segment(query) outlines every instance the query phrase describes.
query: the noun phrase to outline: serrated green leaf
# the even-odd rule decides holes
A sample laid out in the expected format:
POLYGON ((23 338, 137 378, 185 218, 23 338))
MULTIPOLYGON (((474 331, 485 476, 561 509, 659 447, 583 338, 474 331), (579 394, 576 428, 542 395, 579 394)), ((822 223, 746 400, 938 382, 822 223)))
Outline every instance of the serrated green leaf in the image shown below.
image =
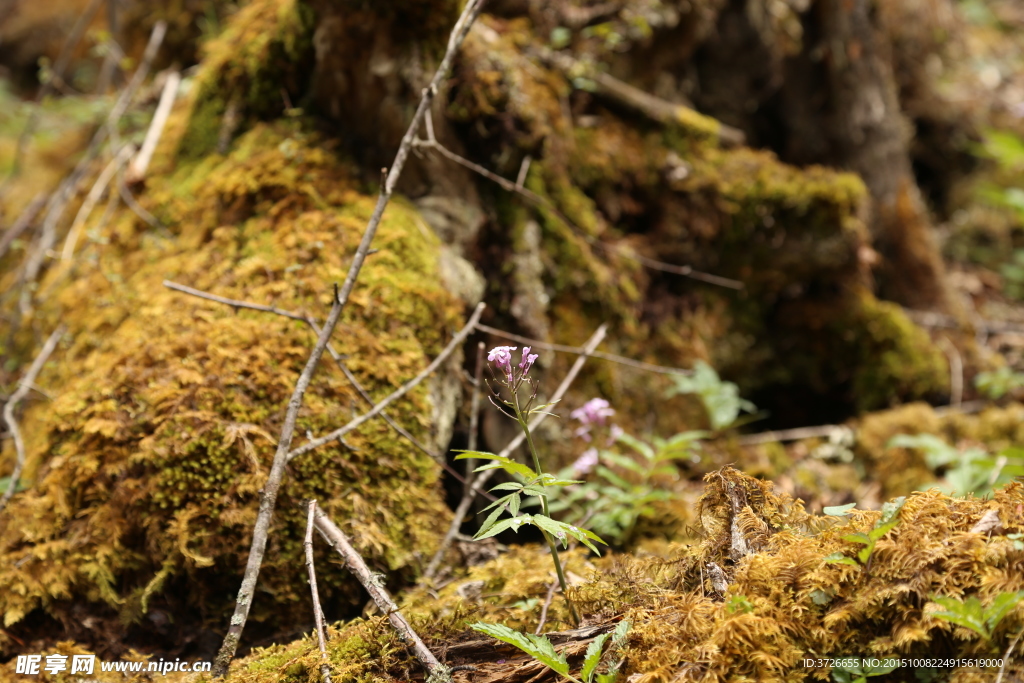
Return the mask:
POLYGON ((602 650, 605 642, 611 634, 605 633, 594 639, 589 645, 586 651, 580 675, 580 678, 586 683, 591 683, 592 678, 601 658, 602 650))
POLYGON ((506 483, 499 484, 495 486, 490 489, 491 492, 498 491, 519 491, 524 489, 523 485, 517 482, 504 482, 506 483))
POLYGON ((521 497, 518 493, 513 495, 509 501, 509 512, 512 517, 516 517, 519 513, 521 502, 521 497))
POLYGON ((500 520, 484 533, 483 531, 479 532, 474 536, 474 540, 480 540, 494 536, 510 528, 517 533, 519 528, 524 524, 528 524, 532 523, 532 517, 528 515, 521 516, 500 520))
POLYGON ((529 479, 536 478, 537 474, 529 467, 510 458, 491 454, 489 459, 493 461, 474 470, 478 472, 494 469, 502 469, 510 473, 529 479))
POLYGON ((469 625, 472 629, 514 646, 525 652, 553 670, 557 673, 567 676, 569 669, 565 656, 557 652, 551 642, 543 636, 521 633, 503 625, 479 622, 469 625))
POLYGON ((496 523, 504 510, 504 507, 498 507, 485 519, 477 533, 478 535, 487 531, 496 523))
POLYGON ((830 516, 845 516, 847 512, 856 507, 856 503, 849 503, 849 504, 837 506, 828 506, 823 508, 823 514, 830 516))

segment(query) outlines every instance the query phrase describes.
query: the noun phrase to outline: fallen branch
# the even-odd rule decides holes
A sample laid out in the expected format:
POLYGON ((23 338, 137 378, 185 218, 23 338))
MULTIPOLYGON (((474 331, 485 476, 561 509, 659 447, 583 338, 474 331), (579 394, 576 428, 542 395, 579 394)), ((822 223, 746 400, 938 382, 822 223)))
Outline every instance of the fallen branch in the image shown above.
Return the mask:
POLYGON ((733 147, 744 145, 746 141, 743 131, 722 123, 689 107, 654 96, 572 57, 564 52, 541 49, 536 52, 542 60, 558 68, 571 80, 582 76, 597 85, 596 93, 636 112, 662 125, 676 125, 716 139, 724 146, 733 147))
POLYGON ((450 68, 455 55, 474 21, 480 13, 484 0, 468 0, 450 36, 446 52, 428 87, 424 89, 420 102, 400 145, 390 172, 385 177, 378 200, 356 252, 346 278, 335 299, 317 342, 297 383, 289 403, 271 470, 264 486, 244 576, 228 631, 214 663, 213 674, 217 677, 224 677, 235 654, 248 615, 265 549, 278 493, 287 463, 293 456, 290 452, 297 416, 314 371, 324 352, 369 251, 381 219, 403 169, 407 158, 424 116, 450 68))
POLYGON ((317 511, 317 505, 315 500, 309 500, 308 505, 308 512, 306 532, 304 543, 305 553, 313 606, 314 617, 319 648, 321 653, 321 664, 320 669, 323 683, 331 683, 330 668, 326 649, 325 626, 325 620, 318 594, 318 590, 315 572, 312 538, 315 512, 317 511))
POLYGON ((16 455, 15 467, 10 477, 10 481, 6 491, 0 499, 0 511, 2 511, 16 491, 25 462, 25 448, 14 413, 16 406, 31 390, 38 375, 66 329, 61 324, 50 336, 20 382, 16 390, 7 401, 2 411, 3 417, 14 440, 16 455))
MULTIPOLYGON (((475 478, 471 487, 464 494, 455 512, 449 528, 431 561, 430 566, 440 562, 438 558, 443 556, 454 539, 476 496, 498 469, 485 471, 475 478)), ((578 357, 562 382, 556 390, 549 402, 554 403, 561 400, 589 357, 605 337, 608 325, 602 324, 583 347, 583 353, 578 357)), ((507 458, 526 439, 526 431, 521 431, 498 455, 507 458)), ((542 411, 529 422, 529 431, 533 434, 548 415, 542 411)))
POLYGON ((62 252, 61 259, 65 261, 71 260, 79 238, 81 231, 96 205, 102 197, 114 176, 128 160, 134 152, 134 146, 129 144, 119 150, 99 175, 93 186, 83 202, 68 232, 62 252))
POLYGON ((173 71, 168 75, 157 107, 143 143, 138 153, 132 160, 126 175, 126 182, 133 184, 139 182, 144 178, 153 154, 160 139, 172 109, 182 77, 178 71, 173 71))
MULTIPOLYGON (((615 354, 598 351, 594 351, 588 355, 594 358, 601 359, 654 373, 676 375, 692 375, 693 371, 688 369, 666 367, 639 361, 615 354)), ((476 329, 507 339, 530 345, 532 347, 554 351, 582 355, 584 351, 583 347, 578 347, 549 343, 515 334, 479 323, 476 329)))
POLYGON ((480 302, 467 324, 453 338, 437 357, 419 374, 376 404, 374 408, 339 428, 321 437, 314 439, 288 453, 288 462, 298 456, 313 450, 320 446, 339 439, 382 412, 384 408, 403 396, 436 370, 464 341, 474 329, 486 305, 480 302))
POLYGON ((698 271, 689 266, 671 264, 646 257, 616 245, 607 243, 591 235, 574 223, 548 199, 487 169, 480 165, 456 154, 439 143, 432 135, 432 126, 428 126, 428 138, 414 140, 414 147, 434 150, 446 158, 494 182, 507 191, 518 194, 534 204, 551 212, 564 224, 589 244, 606 251, 613 252, 627 259, 635 261, 650 269, 679 275, 719 286, 738 290, 744 287, 743 283, 736 280, 698 271))
POLYGON ((451 680, 450 669, 439 662, 408 623, 384 586, 380 576, 371 572, 358 552, 354 549, 346 536, 327 516, 321 509, 315 509, 315 526, 320 533, 345 561, 346 566, 356 577, 368 592, 382 614, 386 616, 401 638, 412 650, 415 656, 429 673, 428 683, 451 680))

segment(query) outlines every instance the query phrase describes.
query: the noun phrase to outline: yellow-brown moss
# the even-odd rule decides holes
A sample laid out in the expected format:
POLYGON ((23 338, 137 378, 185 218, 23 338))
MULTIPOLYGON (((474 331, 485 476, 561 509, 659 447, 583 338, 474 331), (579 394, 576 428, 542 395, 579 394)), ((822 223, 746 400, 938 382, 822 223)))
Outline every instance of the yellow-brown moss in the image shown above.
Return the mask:
MULTIPOLYGON (((780 681, 829 680, 828 668, 805 668, 803 659, 834 656, 997 657, 1024 623, 1023 609, 1011 611, 990 644, 971 632, 931 616, 930 595, 976 596, 987 605, 999 593, 1024 588, 1024 553, 1003 535, 1024 529, 1024 485, 1012 484, 989 501, 951 499, 936 491, 911 496, 900 514, 900 524, 879 542, 869 568, 825 563, 825 557, 836 551, 852 554, 859 547, 841 539, 847 534, 872 528, 879 512, 855 512, 846 520, 809 517, 793 502, 773 493, 770 485, 727 469, 709 476, 702 506, 704 520, 719 520, 704 527, 705 540, 700 549, 670 545, 667 556, 610 556, 593 561, 596 570, 570 592, 585 616, 594 621, 623 616, 632 622, 625 674, 644 681, 780 681), (764 521, 763 546, 735 562, 714 549, 729 546, 736 491, 747 493, 750 511, 764 521), (997 510, 1006 530, 990 536, 969 532, 972 525, 989 509, 997 510), (725 595, 715 595, 705 574, 712 559, 723 565, 730 583, 725 595)), ((454 581, 435 599, 412 597, 403 609, 420 620, 422 635, 440 651, 459 636, 461 623, 478 620, 506 622, 517 628, 531 628, 537 607, 527 616, 513 604, 524 596, 541 597, 550 578, 550 561, 539 548, 520 547, 454 581), (484 599, 458 597, 474 581, 484 599)), ((372 618, 341 626, 329 649, 338 669, 355 680, 388 681, 403 674, 394 657, 394 635, 372 618)), ((282 674, 297 682, 315 674, 316 648, 310 639, 255 655, 237 665, 233 675, 249 683, 273 680, 282 674)), ((976 672, 961 668, 958 680, 969 680, 976 672)), ((583 558, 571 558, 570 571, 583 558)))
MULTIPOLYGON (((297 321, 201 301, 161 287, 164 277, 223 295, 321 315, 328 309, 332 282, 341 282, 374 201, 353 190, 346 165, 294 126, 258 126, 239 140, 232 155, 182 169, 179 176, 151 180, 149 202, 179 233, 176 243, 151 238, 131 212, 120 212, 99 241, 85 245, 84 257, 73 272, 54 268, 41 286, 54 292, 43 315, 63 314, 74 342, 40 381, 62 388, 52 405, 29 410, 22 427, 33 436, 26 474, 33 486, 4 509, 0 526, 0 599, 8 628, 38 607, 58 615, 72 604, 106 605, 128 622, 141 618, 152 604, 174 603, 218 624, 243 567, 260 487, 266 475, 285 404, 312 345, 312 333, 297 321), (190 585, 187 601, 173 594, 184 580, 190 585)), ((406 572, 438 541, 434 520, 447 514, 436 484, 437 466, 381 423, 373 422, 346 438, 351 450, 335 443, 299 459, 290 467, 253 612, 255 621, 280 617, 307 595, 295 566, 301 553, 301 499, 314 496, 336 519, 345 520, 356 544, 373 563, 406 572)), ((377 399, 419 371, 446 341, 447 330, 458 326, 459 304, 436 283, 437 242, 408 207, 397 201, 389 209, 340 325, 335 345, 360 380, 377 399)), ((358 398, 337 369, 325 364, 315 377, 300 415, 298 433, 323 433, 349 420, 358 398)), ((396 404, 391 414, 419 438, 429 438, 427 390, 422 386, 396 404)), ((325 585, 327 600, 353 600, 351 580, 339 577, 325 585)))

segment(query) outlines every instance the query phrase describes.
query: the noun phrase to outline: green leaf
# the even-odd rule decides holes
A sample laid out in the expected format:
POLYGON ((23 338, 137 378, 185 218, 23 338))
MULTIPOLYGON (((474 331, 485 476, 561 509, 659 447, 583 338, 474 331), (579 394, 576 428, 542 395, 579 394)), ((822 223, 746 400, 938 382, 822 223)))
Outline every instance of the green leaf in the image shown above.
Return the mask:
POLYGON ((853 559, 840 552, 834 552, 824 558, 826 562, 832 564, 836 563, 843 564, 847 564, 855 566, 859 566, 859 564, 853 559))
POLYGON ((490 489, 491 492, 508 490, 509 491, 519 491, 524 489, 524 487, 521 483, 515 482, 505 482, 495 486, 490 489))
POLYGON ((520 510, 521 500, 521 496, 518 494, 513 494, 509 501, 509 512, 512 517, 516 517, 520 510))
POLYGON ((993 633, 1004 617, 1018 605, 1024 598, 1024 591, 1018 592, 1006 592, 1002 593, 995 598, 990 606, 985 611, 985 621, 989 631, 993 633))
POLYGON ((565 535, 568 529, 569 525, 552 519, 543 515, 534 515, 533 520, 534 524, 545 531, 557 537, 559 533, 565 535))
POLYGON ((528 654, 561 675, 568 675, 569 667, 565 656, 557 652, 551 642, 543 636, 521 633, 501 624, 489 624, 481 622, 468 625, 470 628, 516 647, 528 654))
POLYGON ((620 621, 616 628, 613 632, 612 647, 617 648, 621 647, 624 645, 626 637, 631 626, 630 621, 623 619, 625 620, 620 621))
POLYGON ((828 506, 823 508, 824 514, 830 516, 846 516, 846 513, 856 507, 856 503, 849 503, 849 504, 837 506, 828 506))
POLYGON ((504 507, 497 507, 485 520, 478 531, 478 535, 487 531, 496 523, 504 510, 504 507))
POLYGON ((930 615, 973 630, 986 639, 990 638, 990 633, 985 623, 982 605, 976 596, 971 596, 964 602, 951 597, 939 596, 931 596, 932 601, 947 609, 943 611, 932 612, 930 615))
POLYGON ((600 660, 604 643, 609 638, 610 634, 606 633, 594 639, 589 645, 585 654, 583 665, 581 670, 580 677, 585 683, 591 683, 593 675, 600 660))
POLYGON ((499 456, 493 453, 473 450, 467 450, 453 449, 452 452, 459 453, 461 454, 457 456, 453 460, 473 459, 481 459, 490 460, 497 459, 499 456))
POLYGON ((474 540, 480 540, 494 536, 510 528, 517 533, 519 528, 524 524, 529 524, 533 522, 531 515, 524 515, 522 516, 504 519, 496 523, 489 529, 485 532, 481 531, 474 536, 474 540))
MULTIPOLYGON (((491 454, 487 454, 492 462, 475 469, 478 472, 494 469, 503 469, 511 474, 519 475, 527 479, 532 479, 538 476, 531 468, 510 458, 491 454)), ((464 456, 466 457, 476 457, 480 452, 473 452, 475 456, 464 456)), ((463 456, 458 456, 456 460, 461 459, 463 456)))
POLYGON ((844 535, 841 539, 845 541, 870 545, 872 541, 868 535, 862 532, 857 532, 853 534, 844 535))

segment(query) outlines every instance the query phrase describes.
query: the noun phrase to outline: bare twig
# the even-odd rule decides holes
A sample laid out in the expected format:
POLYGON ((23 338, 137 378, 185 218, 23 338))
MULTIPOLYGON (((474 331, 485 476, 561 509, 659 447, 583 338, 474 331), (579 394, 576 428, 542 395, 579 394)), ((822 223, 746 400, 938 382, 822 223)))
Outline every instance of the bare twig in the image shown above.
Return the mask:
POLYGON ((180 72, 174 71, 168 75, 157 107, 141 148, 138 153, 132 160, 126 175, 126 181, 130 183, 136 183, 144 178, 154 151, 160 139, 172 109, 181 79, 180 72))
POLYGON ((140 205, 128 187, 124 174, 118 175, 118 187, 121 198, 129 208, 142 220, 156 230, 166 232, 166 227, 153 215, 140 205))
POLYGON ((303 322, 308 322, 308 318, 303 315, 275 307, 222 297, 199 290, 167 280, 162 283, 164 287, 200 298, 227 305, 235 309, 242 308, 271 313, 303 322))
POLYGON ((39 193, 22 212, 11 226, 12 227, 8 228, 0 239, 0 260, 4 256, 12 243, 24 232, 30 227, 46 202, 46 197, 45 193, 39 193))
POLYGON ((558 581, 553 581, 549 586, 541 611, 538 625, 535 630, 535 635, 539 635, 541 633, 546 622, 548 611, 552 602, 555 591, 558 587, 558 581))
POLYGON ((2 511, 15 492, 25 463, 25 447, 14 414, 17 404, 28 394, 45 363, 54 350, 66 328, 61 324, 50 336, 22 379, 16 390, 7 401, 2 412, 4 420, 15 443, 16 457, 15 467, 11 475, 9 484, 6 491, 0 499, 0 511, 2 511))
POLYGON ((400 145, 390 172, 382 184, 380 195, 354 257, 343 285, 336 293, 333 304, 316 344, 298 381, 289 403, 271 470, 263 490, 245 573, 229 628, 215 662, 213 672, 216 677, 224 677, 235 653, 247 619, 266 545, 277 496, 288 460, 293 456, 289 453, 299 410, 315 369, 320 361, 369 251, 377 229, 405 163, 424 116, 448 72, 456 53, 481 10, 484 0, 468 0, 450 36, 446 52, 430 84, 424 91, 416 111, 400 145))
MULTIPOLYGON (((480 389, 483 383, 482 377, 484 352, 485 344, 479 341, 477 348, 476 366, 472 390, 470 424, 468 442, 468 450, 473 451, 477 448, 477 437, 480 400, 480 389)), ((468 496, 472 487, 476 459, 468 459, 466 463, 463 496, 468 496)), ((422 577, 427 580, 432 580, 436 574, 443 557, 443 552, 437 552, 433 556, 422 577)), ((453 526, 457 533, 458 525, 453 526)), ((446 540, 450 544, 451 538, 446 540)))
POLYGON ((347 567, 356 577, 368 592, 381 612, 385 614, 402 639, 433 678, 438 677, 450 680, 450 670, 439 662, 408 623, 384 586, 381 576, 370 571, 361 556, 352 546, 344 532, 333 523, 321 509, 315 509, 315 524, 318 531, 325 538, 344 560, 347 567))
POLYGON ((522 161, 515 185, 517 189, 522 189, 527 178, 532 159, 528 154, 522 161))
MULTIPOLYGON (((676 375, 691 375, 693 371, 688 369, 666 367, 634 360, 620 355, 599 351, 594 351, 588 355, 594 358, 601 359, 654 373, 676 375)), ((529 345, 537 348, 580 355, 584 353, 583 348, 558 344, 549 343, 515 334, 479 323, 476 328, 481 331, 529 345)))
POLYGON ((320 670, 323 683, 331 683, 330 669, 326 647, 325 628, 325 621, 318 593, 314 562, 312 537, 314 524, 314 516, 317 509, 316 500, 309 500, 308 505, 307 523, 304 543, 307 567, 312 598, 315 624, 319 647, 321 654, 321 663, 320 670))
POLYGON ((1013 652, 1024 634, 1024 629, 1014 639, 1008 648, 1003 657, 995 683, 1001 683, 1004 675, 1006 665, 1009 662, 1013 652))
MULTIPOLYGON (((468 442, 468 450, 473 451, 477 450, 480 401, 481 390, 483 383, 483 373, 485 344, 478 341, 476 362, 471 400, 471 409, 468 442)), ((471 484, 472 474, 475 469, 476 459, 467 459, 465 468, 467 483, 467 489, 471 484)))
POLYGON ((61 258, 66 261, 71 260, 82 230, 86 221, 101 198, 114 176, 134 152, 134 146, 129 144, 119 150, 99 175, 93 186, 83 202, 70 228, 63 247, 61 258))
POLYGON ((566 53, 541 48, 538 53, 541 59, 575 78, 583 75, 597 85, 597 94, 604 96, 663 125, 678 125, 717 137, 722 146, 733 147, 745 144, 745 136, 743 132, 683 105, 667 101, 639 89, 572 57, 566 53))
POLYGON ((314 439, 291 451, 288 455, 288 461, 320 446, 339 439, 379 414, 389 405, 400 398, 431 374, 458 348, 474 329, 477 322, 485 307, 484 303, 479 303, 467 324, 453 338, 437 357, 423 370, 419 374, 376 404, 374 408, 339 428, 321 437, 314 439))
POLYGON ((689 266, 670 264, 646 257, 617 245, 607 243, 591 235, 578 226, 556 207, 550 200, 479 165, 454 153, 434 139, 416 139, 413 144, 419 148, 432 149, 448 159, 494 182, 507 191, 518 194, 534 204, 551 212, 564 224, 589 244, 600 249, 616 253, 627 259, 635 261, 650 269, 679 275, 719 286, 738 290, 744 287, 743 283, 736 280, 698 271, 689 266))
MULTIPOLYGON (((448 530, 431 561, 431 565, 439 562, 438 557, 442 557, 455 537, 473 502, 476 495, 498 470, 494 469, 485 471, 473 480, 473 484, 460 501, 448 530)), ((553 403, 561 400, 588 358, 605 337, 608 325, 602 324, 583 347, 583 352, 576 360, 550 400, 553 403)), ((526 432, 522 431, 499 453, 499 457, 508 457, 526 439, 526 432)), ((534 417, 528 425, 530 432, 534 432, 547 416, 544 411, 534 417)))

